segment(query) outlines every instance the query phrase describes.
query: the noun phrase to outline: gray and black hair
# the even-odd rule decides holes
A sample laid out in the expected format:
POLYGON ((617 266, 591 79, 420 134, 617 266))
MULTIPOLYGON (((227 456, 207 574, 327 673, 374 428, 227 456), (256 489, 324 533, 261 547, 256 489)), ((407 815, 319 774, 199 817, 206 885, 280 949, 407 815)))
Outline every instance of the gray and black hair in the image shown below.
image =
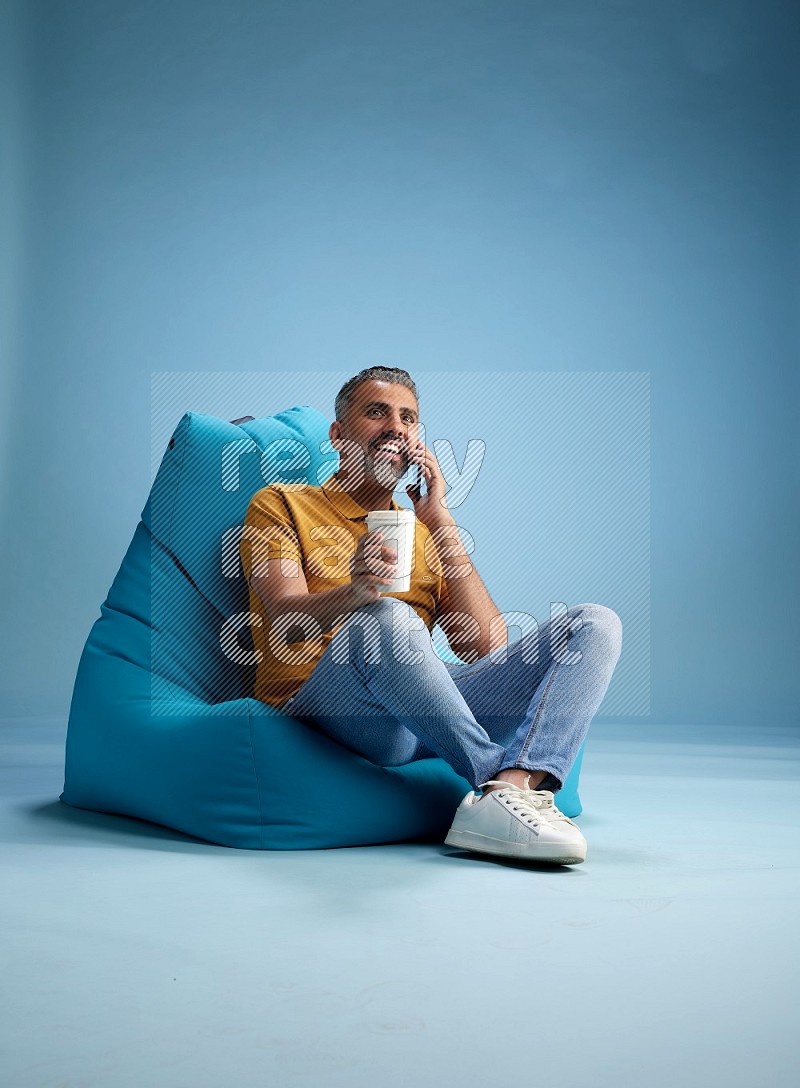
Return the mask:
POLYGON ((374 366, 363 370, 347 381, 342 387, 336 397, 335 404, 335 418, 339 421, 343 420, 350 407, 356 388, 364 382, 372 380, 389 382, 403 385, 410 389, 418 402, 419 400, 415 384, 408 372, 403 369, 379 366, 374 366))

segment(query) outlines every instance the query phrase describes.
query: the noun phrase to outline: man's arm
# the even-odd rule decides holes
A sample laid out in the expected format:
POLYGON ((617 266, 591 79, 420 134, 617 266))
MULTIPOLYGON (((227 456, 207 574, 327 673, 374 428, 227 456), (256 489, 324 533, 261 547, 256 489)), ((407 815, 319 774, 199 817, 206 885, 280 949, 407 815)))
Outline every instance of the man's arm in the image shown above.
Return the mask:
POLYGON ((286 557, 270 559, 260 564, 257 573, 252 573, 249 582, 258 595, 274 630, 273 637, 280 638, 285 645, 308 637, 308 632, 299 633, 295 626, 303 621, 297 617, 309 617, 318 625, 321 632, 326 633, 358 607, 378 597, 381 588, 389 584, 394 576, 397 563, 391 561, 395 554, 390 548, 381 546, 378 535, 374 533, 361 535, 351 562, 351 583, 316 593, 310 593, 302 567, 299 563, 286 557), (289 640, 285 637, 294 631, 295 637, 289 640), (388 571, 388 578, 381 573, 384 569, 388 571))
POLYGON ((467 662, 475 661, 507 643, 507 629, 499 611, 464 546, 454 519, 450 516, 436 523, 431 533, 442 563, 447 591, 447 604, 436 617, 455 653, 467 662))
POLYGON ((491 598, 462 542, 457 524, 447 508, 445 500, 446 483, 435 456, 421 443, 409 453, 410 462, 421 464, 428 492, 423 496, 412 484, 406 489, 414 504, 416 516, 424 523, 430 532, 443 567, 448 601, 436 617, 454 651, 467 662, 479 659, 507 643, 507 631, 499 610, 491 598))

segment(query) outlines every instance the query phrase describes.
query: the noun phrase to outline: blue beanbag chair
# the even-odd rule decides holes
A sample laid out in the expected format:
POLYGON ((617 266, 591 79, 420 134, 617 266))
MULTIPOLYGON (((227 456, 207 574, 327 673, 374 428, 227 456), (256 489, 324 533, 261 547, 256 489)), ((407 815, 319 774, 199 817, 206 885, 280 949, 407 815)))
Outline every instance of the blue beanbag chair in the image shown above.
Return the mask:
MULTIPOLYGON (((309 726, 250 696, 254 685, 248 591, 239 560, 239 538, 251 495, 272 481, 322 483, 338 465, 328 441, 329 420, 310 407, 294 407, 273 417, 230 423, 208 415, 186 413, 171 438, 138 527, 83 650, 75 682, 68 725, 63 802, 74 807, 141 818, 220 845, 256 849, 310 849, 415 840, 442 841, 469 783, 437 756, 398 767, 378 767, 309 726), (296 792, 298 768, 321 789, 296 792)), ((572 817, 582 811, 576 790, 583 748, 557 799, 560 809, 572 817)), ((457 660, 444 646, 439 652, 446 659, 457 660)))

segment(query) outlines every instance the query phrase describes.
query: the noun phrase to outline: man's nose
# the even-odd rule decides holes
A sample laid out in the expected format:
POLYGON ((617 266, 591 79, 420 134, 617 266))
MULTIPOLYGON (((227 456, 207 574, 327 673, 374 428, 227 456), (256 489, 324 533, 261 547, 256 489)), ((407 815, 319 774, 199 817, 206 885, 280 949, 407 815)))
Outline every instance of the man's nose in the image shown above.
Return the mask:
POLYGON ((390 418, 389 425, 393 437, 404 438, 408 435, 409 426, 399 414, 396 418, 390 418))

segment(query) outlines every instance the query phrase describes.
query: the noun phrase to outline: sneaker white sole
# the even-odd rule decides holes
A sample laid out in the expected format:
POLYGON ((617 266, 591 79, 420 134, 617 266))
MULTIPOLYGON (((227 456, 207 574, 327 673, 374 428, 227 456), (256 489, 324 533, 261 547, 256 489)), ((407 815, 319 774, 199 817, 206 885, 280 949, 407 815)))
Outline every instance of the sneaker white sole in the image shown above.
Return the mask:
POLYGON ((534 861, 543 861, 560 864, 578 864, 586 860, 586 845, 582 843, 561 844, 557 843, 519 843, 490 837, 473 832, 455 830, 451 829, 444 840, 445 844, 483 853, 534 861))

